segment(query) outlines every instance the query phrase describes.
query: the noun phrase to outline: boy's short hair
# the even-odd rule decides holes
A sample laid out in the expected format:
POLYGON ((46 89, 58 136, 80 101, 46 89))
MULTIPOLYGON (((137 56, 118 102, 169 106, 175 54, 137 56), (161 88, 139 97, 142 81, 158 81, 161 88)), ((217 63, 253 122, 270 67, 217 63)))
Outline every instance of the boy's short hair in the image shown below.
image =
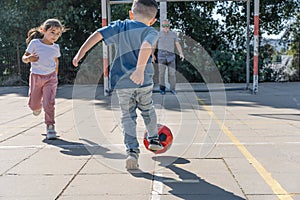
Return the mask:
POLYGON ((134 0, 132 5, 132 9, 131 9, 134 15, 138 15, 146 18, 150 20, 150 19, 155 18, 157 13, 158 7, 158 5, 156 1, 154 0, 134 0))

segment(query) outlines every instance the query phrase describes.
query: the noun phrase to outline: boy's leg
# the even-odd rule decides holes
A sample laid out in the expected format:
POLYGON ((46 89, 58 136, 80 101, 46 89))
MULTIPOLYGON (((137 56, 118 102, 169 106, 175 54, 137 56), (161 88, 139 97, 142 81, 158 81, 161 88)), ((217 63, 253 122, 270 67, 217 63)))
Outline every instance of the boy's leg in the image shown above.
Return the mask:
POLYGON ((153 105, 152 94, 153 86, 149 86, 147 87, 143 87, 138 89, 137 102, 138 100, 138 107, 141 112, 148 135, 148 139, 158 138, 157 127, 157 118, 155 110, 153 105))
POLYGON ((154 151, 163 149, 163 147, 160 143, 158 137, 157 122, 157 118, 155 110, 153 105, 152 94, 153 86, 149 86, 149 87, 138 88, 137 100, 138 102, 138 107, 141 111, 141 115, 142 115, 147 132, 147 138, 149 141, 149 149, 154 151))
POLYGON ((32 111, 41 110, 42 106, 42 94, 43 96, 42 89, 43 83, 41 78, 40 75, 32 74, 30 74, 29 85, 29 100, 28 105, 29 107, 32 111))
POLYGON ((139 168, 138 162, 139 154, 132 150, 129 150, 127 153, 126 165, 126 169, 129 170, 134 170, 139 168))
POLYGON ((126 151, 128 155, 131 152, 140 153, 138 139, 137 141, 136 130, 136 120, 137 116, 136 111, 137 106, 135 98, 135 89, 117 89, 116 91, 118 96, 120 108, 121 108, 121 120, 123 131, 124 138, 124 142, 126 146, 126 151))
POLYGON ((57 86, 58 82, 56 73, 54 71, 54 73, 44 76, 45 82, 45 84, 43 88, 43 106, 45 113, 45 122, 47 125, 47 126, 56 124, 55 123, 55 101, 57 86))

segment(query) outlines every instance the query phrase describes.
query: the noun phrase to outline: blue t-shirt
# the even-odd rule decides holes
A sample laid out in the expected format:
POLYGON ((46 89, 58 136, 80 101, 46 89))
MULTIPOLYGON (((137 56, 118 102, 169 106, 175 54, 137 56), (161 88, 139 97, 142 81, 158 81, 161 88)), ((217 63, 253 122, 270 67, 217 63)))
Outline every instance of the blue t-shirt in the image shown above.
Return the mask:
POLYGON ((54 43, 55 44, 49 45, 45 44, 38 39, 33 39, 29 44, 26 50, 26 52, 31 53, 29 54, 37 53, 39 57, 38 61, 36 62, 31 62, 31 69, 30 69, 33 74, 37 74, 44 75, 49 74, 55 71, 56 67, 55 57, 56 58, 61 56, 60 51, 59 45, 54 43))
POLYGON ((106 45, 115 45, 115 56, 114 60, 110 69, 110 83, 111 89, 143 87, 148 86, 153 84, 154 68, 151 61, 152 60, 151 55, 147 63, 144 74, 144 83, 140 85, 135 84, 130 78, 130 76, 136 68, 140 48, 143 42, 147 41, 153 46, 156 42, 158 38, 158 32, 152 27, 148 26, 144 23, 132 20, 126 20, 122 21, 118 20, 113 22, 108 26, 98 29, 101 34, 106 45))

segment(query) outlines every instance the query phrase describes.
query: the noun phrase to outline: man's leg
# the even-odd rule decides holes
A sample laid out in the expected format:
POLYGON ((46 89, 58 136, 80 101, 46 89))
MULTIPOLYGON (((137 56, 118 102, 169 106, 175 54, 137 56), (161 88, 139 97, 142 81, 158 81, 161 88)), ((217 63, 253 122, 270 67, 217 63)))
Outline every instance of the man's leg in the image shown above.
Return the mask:
POLYGON ((167 67, 164 62, 163 60, 159 60, 158 68, 159 70, 159 80, 160 92, 163 93, 165 92, 165 75, 166 67, 167 67))
POLYGON ((176 64, 174 59, 173 62, 172 60, 169 64, 168 62, 168 77, 170 84, 170 89, 171 91, 175 91, 176 79, 176 64))

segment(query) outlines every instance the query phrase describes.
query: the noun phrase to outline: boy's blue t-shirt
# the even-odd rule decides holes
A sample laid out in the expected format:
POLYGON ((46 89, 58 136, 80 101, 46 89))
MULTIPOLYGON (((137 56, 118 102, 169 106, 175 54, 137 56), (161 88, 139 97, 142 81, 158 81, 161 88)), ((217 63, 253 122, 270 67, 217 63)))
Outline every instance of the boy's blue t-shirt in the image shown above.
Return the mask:
POLYGON ((122 21, 118 20, 113 22, 108 26, 98 29, 98 31, 102 34, 105 44, 108 45, 115 44, 115 56, 114 60, 110 69, 110 83, 111 89, 129 88, 142 87, 148 86, 153 84, 154 68, 152 64, 152 60, 151 55, 148 61, 145 69, 144 78, 144 83, 140 85, 135 84, 130 78, 130 76, 136 68, 139 53, 141 45, 145 41, 149 42, 152 46, 155 44, 158 38, 158 32, 152 27, 145 25, 144 23, 132 20, 126 20, 122 21))

